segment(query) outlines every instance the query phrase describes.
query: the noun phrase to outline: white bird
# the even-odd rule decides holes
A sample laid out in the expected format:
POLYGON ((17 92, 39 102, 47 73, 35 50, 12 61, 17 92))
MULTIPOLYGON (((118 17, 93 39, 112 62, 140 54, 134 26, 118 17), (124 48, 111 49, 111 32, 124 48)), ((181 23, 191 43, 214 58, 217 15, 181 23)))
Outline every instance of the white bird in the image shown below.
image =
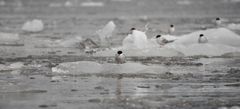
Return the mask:
POLYGON ((115 60, 117 64, 122 64, 126 62, 125 57, 125 56, 122 51, 118 51, 116 55, 115 56, 115 60))
POLYGON ((222 21, 219 17, 215 19, 215 22, 216 26, 220 26, 222 23, 222 21))
POLYGON ((136 28, 131 28, 130 31, 129 35, 130 33, 132 35, 134 30, 136 30, 136 28))
POLYGON ((160 45, 165 45, 164 40, 167 40, 160 35, 157 35, 156 38, 156 42, 160 45))
POLYGON ((156 42, 160 45, 165 45, 165 44, 173 42, 175 40, 168 40, 164 37, 161 35, 157 35, 156 38, 156 42))
POLYGON ((199 35, 198 43, 207 43, 208 41, 207 37, 206 37, 202 34, 199 35))
POLYGON ((145 33, 145 32, 140 31, 135 29, 136 28, 131 28, 130 32, 127 37, 125 37, 122 43, 125 48, 130 48, 139 49, 143 49, 147 47, 148 42, 147 37, 145 33))
POLYGON ((175 32, 175 26, 171 24, 168 30, 168 33, 171 34, 174 32, 175 32))

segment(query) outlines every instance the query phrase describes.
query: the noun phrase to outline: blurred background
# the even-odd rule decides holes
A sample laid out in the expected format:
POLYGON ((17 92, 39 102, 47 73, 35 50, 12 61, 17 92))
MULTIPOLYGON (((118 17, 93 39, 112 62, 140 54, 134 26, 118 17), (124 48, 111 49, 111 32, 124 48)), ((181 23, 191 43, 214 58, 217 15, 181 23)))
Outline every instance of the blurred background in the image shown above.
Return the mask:
MULTIPOLYGON (((116 29, 114 32, 112 40, 112 46, 117 46, 121 45, 123 39, 128 33, 130 28, 134 27, 143 31, 145 25, 148 24, 150 29, 147 34, 148 38, 154 37, 158 34, 166 33, 170 24, 174 24, 176 28, 174 35, 180 35, 185 34, 208 27, 214 26, 214 21, 216 17, 221 17, 225 25, 232 24, 236 24, 240 23, 240 0, 166 0, 93 0, 0 0, 0 32, 18 34, 23 41, 25 47, 42 47, 42 45, 48 45, 47 47, 52 48, 50 42, 52 42, 61 39, 66 40, 80 37, 84 39, 90 38, 97 43, 99 40, 96 31, 104 27, 109 21, 113 21, 116 25, 116 29), (28 21, 34 20, 35 19, 39 19, 44 25, 42 32, 27 33, 22 30, 23 25, 28 21)), ((238 33, 240 31, 234 31, 238 33)))

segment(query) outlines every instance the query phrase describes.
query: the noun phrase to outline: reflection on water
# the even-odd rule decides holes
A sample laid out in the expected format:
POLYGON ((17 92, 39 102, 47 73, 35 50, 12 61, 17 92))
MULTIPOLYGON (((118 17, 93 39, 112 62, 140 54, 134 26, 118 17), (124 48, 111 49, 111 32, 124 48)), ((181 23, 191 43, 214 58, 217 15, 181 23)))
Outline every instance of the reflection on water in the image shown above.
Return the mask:
POLYGON ((117 84, 115 85, 117 85, 116 89, 116 93, 117 99, 121 101, 122 99, 122 87, 123 89, 121 81, 123 78, 121 74, 117 77, 117 84))

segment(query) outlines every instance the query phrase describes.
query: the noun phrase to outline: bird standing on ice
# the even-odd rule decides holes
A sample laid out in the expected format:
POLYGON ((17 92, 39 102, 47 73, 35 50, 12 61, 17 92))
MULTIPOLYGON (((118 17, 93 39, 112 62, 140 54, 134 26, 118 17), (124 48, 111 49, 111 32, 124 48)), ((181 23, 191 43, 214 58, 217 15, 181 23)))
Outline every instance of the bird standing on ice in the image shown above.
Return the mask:
POLYGON ((174 40, 169 40, 164 37, 161 35, 157 35, 156 38, 156 42, 160 45, 164 45, 168 43, 174 42, 174 40))
POLYGON ((131 28, 130 31, 131 36, 132 35, 134 30, 136 30, 136 28, 131 28))
POLYGON ((167 40, 163 37, 161 35, 157 35, 156 38, 156 42, 160 45, 165 45, 167 40))
POLYGON ((122 64, 126 62, 125 60, 125 56, 122 51, 118 51, 116 55, 115 56, 115 60, 117 64, 122 64))
POLYGON ((202 34, 199 35, 198 43, 207 43, 208 41, 207 37, 206 37, 202 34))
POLYGON ((216 26, 220 26, 222 23, 221 19, 219 17, 215 19, 215 22, 216 26))
POLYGON ((122 43, 124 48, 128 48, 129 50, 129 48, 136 49, 143 49, 147 47, 148 45, 147 46, 148 42, 147 37, 145 33, 145 32, 140 31, 135 29, 136 28, 132 28, 131 27, 130 32, 127 37, 125 37, 122 43))
POLYGON ((175 32, 175 26, 171 24, 168 30, 168 33, 171 34, 174 32, 175 32))

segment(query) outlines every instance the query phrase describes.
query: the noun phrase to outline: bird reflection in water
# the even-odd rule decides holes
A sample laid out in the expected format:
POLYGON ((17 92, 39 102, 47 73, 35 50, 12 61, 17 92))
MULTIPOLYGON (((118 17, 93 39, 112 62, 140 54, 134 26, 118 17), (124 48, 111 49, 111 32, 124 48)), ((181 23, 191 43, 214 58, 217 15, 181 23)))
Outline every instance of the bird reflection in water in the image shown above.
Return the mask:
POLYGON ((117 82, 116 91, 117 100, 121 100, 120 101, 123 99, 122 96, 122 90, 121 92, 122 86, 121 81, 123 77, 122 73, 121 75, 120 73, 117 78, 117 82))

